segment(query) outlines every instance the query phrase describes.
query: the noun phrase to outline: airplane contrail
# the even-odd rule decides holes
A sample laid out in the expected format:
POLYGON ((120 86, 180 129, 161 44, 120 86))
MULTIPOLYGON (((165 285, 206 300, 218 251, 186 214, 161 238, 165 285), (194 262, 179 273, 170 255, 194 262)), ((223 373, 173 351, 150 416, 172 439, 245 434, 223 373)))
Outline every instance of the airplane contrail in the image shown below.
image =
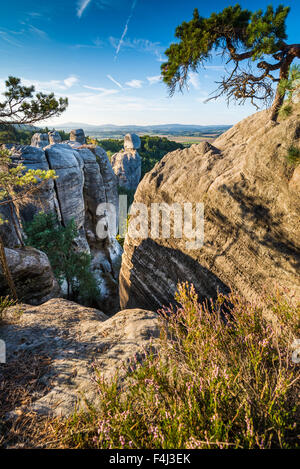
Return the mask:
POLYGON ((123 41, 126 35, 128 30, 128 26, 131 19, 133 15, 133 13, 137 3, 137 0, 133 0, 133 4, 132 2, 130 14, 127 19, 123 32, 117 47, 116 50, 115 59, 115 61, 117 57, 121 48, 123 41))

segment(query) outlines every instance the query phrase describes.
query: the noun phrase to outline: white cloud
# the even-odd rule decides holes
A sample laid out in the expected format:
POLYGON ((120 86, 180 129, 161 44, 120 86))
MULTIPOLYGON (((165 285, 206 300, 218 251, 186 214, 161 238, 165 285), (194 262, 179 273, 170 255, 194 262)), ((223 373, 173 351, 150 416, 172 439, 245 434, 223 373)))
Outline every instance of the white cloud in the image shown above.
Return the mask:
POLYGON ((126 82, 126 86, 127 85, 132 88, 142 88, 143 82, 142 80, 133 79, 133 80, 126 82))
POLYGON ((119 93, 119 90, 113 89, 108 89, 100 87, 94 87, 86 85, 84 85, 82 86, 86 89, 97 91, 101 91, 99 92, 101 93, 96 96, 106 96, 119 93))
POLYGON ((156 84, 156 83, 160 82, 161 78, 161 77, 162 76, 159 75, 155 76, 147 77, 147 79, 150 85, 156 84))
POLYGON ((116 80, 110 75, 108 73, 107 78, 110 80, 120 88, 123 89, 123 86, 116 80))
MULTIPOLYGON (((159 62, 163 62, 164 60, 162 55, 165 48, 158 42, 153 42, 149 40, 145 39, 122 39, 122 48, 132 49, 136 50, 140 52, 150 53, 150 54, 154 55, 159 62)), ((112 46, 116 49, 118 49, 119 43, 118 39, 114 37, 110 37, 109 40, 112 46)))
POLYGON ((194 72, 190 72, 188 82, 188 84, 193 86, 196 90, 198 90, 200 89, 200 85, 199 78, 198 74, 194 72))
POLYGON ((10 44, 18 47, 22 47, 22 44, 21 44, 17 41, 14 39, 13 35, 5 31, 0 30, 0 38, 6 42, 10 44))
POLYGON ((48 37, 47 33, 44 31, 30 24, 28 26, 30 32, 31 32, 37 35, 42 39, 47 39, 48 37))
POLYGON ((105 45, 104 41, 103 41, 98 38, 94 39, 91 44, 76 44, 71 47, 78 49, 81 48, 92 48, 96 49, 101 48, 105 45))
POLYGON ((77 5, 77 15, 80 19, 85 10, 88 6, 90 4, 91 0, 80 0, 77 5))
MULTIPOLYGON (((70 89, 73 85, 79 81, 76 77, 70 76, 63 80, 53 80, 45 81, 23 78, 21 78, 21 85, 28 86, 34 86, 36 91, 47 92, 45 93, 53 92, 57 93, 66 91, 66 90, 70 89)), ((0 79, 0 90, 2 87, 2 81, 4 84, 5 79, 0 79)))
POLYGON ((72 87, 75 84, 79 81, 77 77, 73 76, 69 76, 71 77, 66 78, 64 81, 65 86, 68 88, 72 87))

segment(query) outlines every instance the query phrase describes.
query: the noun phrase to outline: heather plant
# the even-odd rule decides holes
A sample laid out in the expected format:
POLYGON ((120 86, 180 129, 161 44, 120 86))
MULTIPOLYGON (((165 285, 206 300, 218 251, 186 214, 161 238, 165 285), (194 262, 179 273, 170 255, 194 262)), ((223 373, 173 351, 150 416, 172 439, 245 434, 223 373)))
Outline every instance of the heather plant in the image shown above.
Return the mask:
POLYGON ((291 345, 299 333, 300 305, 293 304, 282 294, 277 293, 267 300, 266 307, 262 308, 246 301, 237 295, 231 294, 227 297, 219 295, 216 301, 200 303, 193 286, 180 284, 176 296, 177 306, 171 306, 160 311, 162 322, 162 331, 158 346, 154 343, 149 352, 145 351, 142 365, 137 357, 133 360, 127 373, 126 385, 123 389, 117 376, 108 384, 101 376, 101 370, 95 369, 95 378, 101 398, 100 407, 90 407, 88 412, 77 412, 66 421, 61 421, 56 425, 57 436, 63 447, 92 448, 166 449, 171 448, 203 449, 216 448, 224 449, 231 448, 263 449, 270 448, 294 448, 298 446, 296 421, 299 416, 299 365, 292 362, 291 345))

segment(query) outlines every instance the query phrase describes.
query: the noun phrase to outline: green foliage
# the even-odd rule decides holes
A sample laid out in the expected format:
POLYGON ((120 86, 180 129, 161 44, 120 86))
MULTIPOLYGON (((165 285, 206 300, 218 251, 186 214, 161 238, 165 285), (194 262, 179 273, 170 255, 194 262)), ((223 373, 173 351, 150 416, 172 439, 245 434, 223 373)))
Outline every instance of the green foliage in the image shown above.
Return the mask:
POLYGON ((28 246, 32 246, 46 253, 48 257, 56 277, 60 284, 66 279, 68 287, 68 299, 78 300, 87 305, 94 305, 98 297, 98 293, 96 281, 90 270, 91 257, 85 253, 76 251, 74 245, 74 240, 79 234, 73 219, 64 227, 60 225, 55 214, 52 213, 46 214, 42 212, 35 216, 32 222, 25 224, 24 229, 27 236, 26 243, 28 246))
POLYGON ((0 324, 2 323, 5 318, 7 311, 7 309, 16 304, 14 300, 12 300, 8 297, 0 297, 0 324))
POLYGON ((288 162, 293 165, 299 165, 300 163, 300 149, 297 147, 293 145, 292 145, 288 148, 287 153, 285 156, 288 162))
MULTIPOLYGON (((27 128, 21 129, 13 125, 5 125, 1 124, 0 127, 0 144, 5 144, 9 143, 13 144, 30 145, 32 137, 36 132, 43 133, 47 133, 51 130, 48 127, 35 129, 36 130, 25 129, 27 128)), ((59 133, 63 141, 65 140, 69 140, 70 134, 62 130, 58 130, 59 133)))
POLYGON ((40 92, 35 94, 35 86, 26 87, 21 85, 21 80, 15 77, 9 76, 5 83, 6 91, 2 94, 5 96, 5 100, 0 104, 0 124, 10 125, 19 124, 29 124, 36 123, 54 116, 58 116, 65 111, 68 105, 68 98, 62 98, 56 99, 53 93, 47 94, 40 92))
POLYGON ((280 80, 278 87, 279 92, 283 98, 287 92, 287 97, 285 101, 281 107, 278 115, 284 119, 288 117, 292 114, 293 108, 293 97, 295 97, 296 93, 300 93, 300 65, 293 65, 290 69, 288 78, 280 80))
POLYGON ((141 148, 139 151, 142 161, 142 177, 154 167, 156 163, 162 159, 167 153, 174 151, 178 149, 182 149, 185 147, 180 143, 168 140, 166 137, 162 137, 150 136, 146 135, 146 136, 141 137, 141 148))
MULTIPOLYGON (((11 157, 11 153, 5 149, 0 149, 0 204, 8 204, 12 202, 16 208, 21 205, 25 205, 29 201, 31 196, 39 187, 42 183, 56 177, 54 170, 39 170, 41 169, 33 170, 31 169, 26 171, 26 167, 22 164, 13 164, 11 157)), ((4 222, 0 214, 0 224, 4 222)))
POLYGON ((123 147, 124 143, 123 140, 119 139, 109 139, 97 140, 96 138, 97 143, 107 152, 109 151, 112 154, 119 152, 123 147))
POLYGON ((295 337, 299 336, 300 314, 300 305, 296 306, 279 294, 267 299, 267 305, 274 317, 274 323, 266 319, 263 310, 232 293, 228 298, 220 295, 214 304, 199 304, 195 290, 186 284, 178 285, 177 308, 164 308, 161 312, 162 318, 168 322, 168 327, 163 327, 158 352, 145 351, 143 365, 137 358, 131 362, 124 391, 120 389, 117 375, 110 383, 103 381, 100 370, 94 369, 101 399, 98 407, 90 405, 89 411, 76 413, 65 421, 58 422, 57 433, 63 447, 89 448, 166 449, 215 449, 242 448, 247 449, 292 448, 299 447, 296 422, 299 409, 298 393, 299 389, 299 376, 296 364, 291 361, 291 345, 295 337))
POLYGON ((163 80, 167 85, 172 95, 178 86, 181 91, 188 82, 188 71, 197 71, 214 57, 215 53, 219 51, 228 57, 228 62, 233 62, 234 70, 228 73, 228 79, 224 77, 219 87, 221 91, 215 98, 223 94, 227 94, 228 100, 232 98, 243 101, 249 97, 254 105, 255 99, 267 101, 273 95, 271 71, 278 70, 281 66, 280 61, 275 68, 263 60, 257 64, 259 74, 255 76, 252 68, 246 71, 239 68, 239 62, 250 59, 256 61, 269 54, 273 55, 284 49, 284 41, 287 37, 285 22, 290 8, 279 5, 275 10, 270 4, 264 13, 260 10, 252 12, 238 5, 230 6, 219 13, 212 13, 210 17, 204 18, 199 15, 198 9, 195 9, 192 20, 188 22, 184 22, 176 28, 175 37, 179 40, 168 48, 165 53, 169 60, 161 65, 163 80))
POLYGON ((282 119, 286 119, 287 118, 292 114, 293 110, 293 109, 292 105, 288 103, 284 103, 281 107, 279 111, 279 115, 282 119))
MULTIPOLYGON (((183 149, 184 145, 167 139, 166 137, 162 137, 146 135, 140 137, 141 141, 141 147, 138 151, 142 160, 142 177, 154 167, 156 163, 162 159, 164 155, 177 149, 183 149)), ((122 150, 125 141, 118 139, 107 139, 101 140, 95 139, 91 139, 91 141, 101 146, 107 152, 110 160, 113 154, 122 150)), ((130 194, 121 188, 121 194, 127 194, 131 204, 133 200, 133 194, 130 194)))

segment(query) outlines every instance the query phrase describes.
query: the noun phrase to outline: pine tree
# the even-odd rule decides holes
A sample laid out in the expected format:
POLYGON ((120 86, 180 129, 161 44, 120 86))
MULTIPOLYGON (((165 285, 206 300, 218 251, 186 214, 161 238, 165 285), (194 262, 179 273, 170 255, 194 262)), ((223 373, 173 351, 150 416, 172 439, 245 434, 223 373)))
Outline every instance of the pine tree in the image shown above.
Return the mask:
POLYGON ((265 12, 261 10, 253 12, 244 9, 239 4, 225 8, 221 13, 212 13, 209 18, 204 18, 199 15, 198 9, 194 10, 193 19, 189 22, 184 22, 176 28, 175 38, 179 39, 179 43, 173 43, 165 52, 168 58, 167 62, 162 64, 161 70, 164 82, 168 85, 171 96, 178 86, 181 91, 188 82, 189 71, 197 71, 213 58, 213 54, 218 51, 227 59, 226 64, 232 66, 222 80, 216 93, 211 99, 215 99, 223 95, 227 96, 227 101, 236 100, 240 103, 244 103, 247 98, 255 105, 261 103, 270 104, 274 98, 271 113, 271 120, 276 121, 284 99, 279 86, 274 94, 274 85, 288 79, 290 67, 295 58, 300 58, 300 44, 286 44, 286 19, 290 9, 280 4, 276 10, 270 5, 265 12), (265 56, 269 56, 270 61, 267 61, 265 56))

